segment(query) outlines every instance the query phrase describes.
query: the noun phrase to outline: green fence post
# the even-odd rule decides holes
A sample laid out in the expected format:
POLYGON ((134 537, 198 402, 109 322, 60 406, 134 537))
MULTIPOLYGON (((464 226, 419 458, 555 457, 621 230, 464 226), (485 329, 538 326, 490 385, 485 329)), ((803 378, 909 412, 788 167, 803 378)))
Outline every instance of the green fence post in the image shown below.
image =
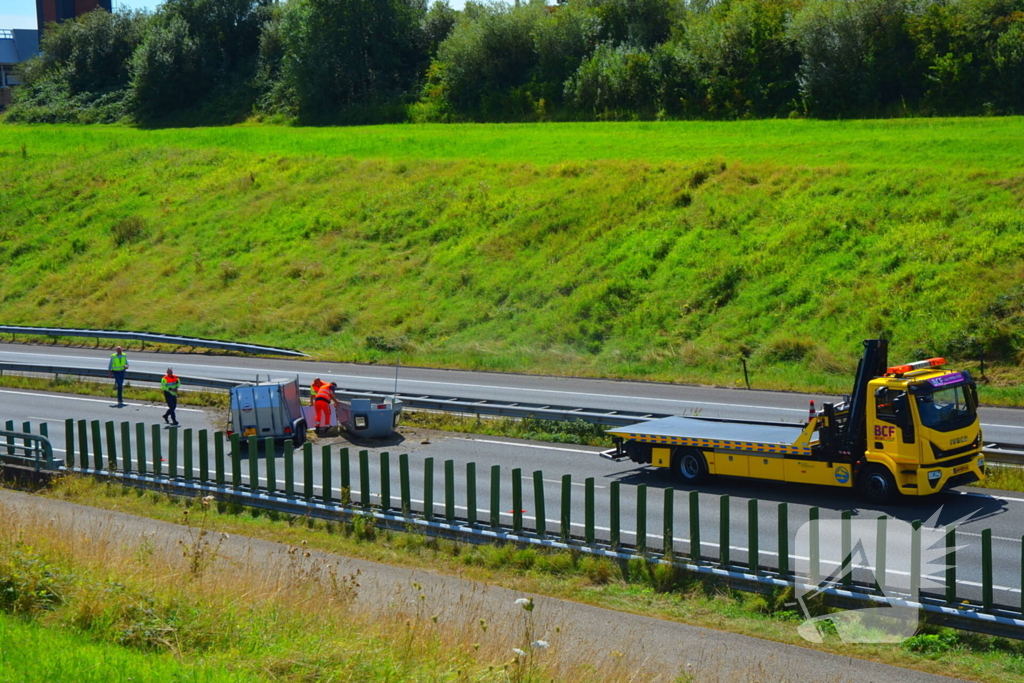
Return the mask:
POLYGON ((663 540, 663 552, 666 558, 671 558, 674 554, 674 494, 675 490, 672 488, 665 488, 664 493, 663 528, 664 533, 663 540))
POLYGON ((131 428, 129 422, 123 421, 120 426, 121 438, 121 456, 122 468, 126 473, 131 472, 132 468, 131 435, 131 428))
POLYGON ((350 506, 352 502, 351 491, 351 471, 349 449, 346 447, 340 450, 340 468, 341 502, 345 507, 350 506))
POLYGON ((993 573, 992 550, 992 533, 991 529, 984 529, 982 533, 982 602, 983 608, 987 611, 992 609, 993 605, 993 573))
POLYGON ((454 470, 454 460, 446 460, 444 464, 445 511, 445 519, 449 522, 454 522, 455 518, 455 493, 454 470))
POLYGON ((819 518, 819 508, 815 506, 810 508, 808 512, 809 554, 809 577, 811 585, 817 585, 820 580, 819 518))
POLYGON ((922 520, 913 520, 912 525, 911 554, 910 577, 910 592, 912 600, 919 601, 919 595, 922 572, 921 555, 921 536, 920 531, 922 524, 922 520))
MULTIPOLYGON (((332 490, 332 471, 329 445, 323 445, 321 458, 322 464, 322 499, 325 504, 329 504, 333 501, 332 490)), ((312 445, 308 440, 303 448, 309 451, 307 459, 312 460, 312 445)))
POLYGON ((88 443, 88 422, 83 419, 78 421, 78 440, 79 446, 78 451, 80 467, 83 469, 88 469, 90 465, 88 443))
POLYGON ((411 512, 411 489, 409 463, 408 454, 403 453, 399 455, 400 490, 402 515, 408 517, 411 512))
POLYGON ((151 425, 152 451, 152 467, 153 475, 158 477, 163 475, 163 445, 162 432, 161 427, 157 424, 151 425))
POLYGON ((248 438, 248 448, 247 448, 249 471, 249 491, 256 492, 259 488, 259 474, 258 470, 259 452, 259 446, 258 437, 252 436, 248 438))
POLYGON ((147 471, 147 460, 146 433, 145 424, 141 423, 136 423, 136 468, 140 475, 145 475, 147 471))
POLYGON ((720 564, 724 566, 729 564, 730 560, 730 526, 731 500, 729 494, 720 496, 720 532, 719 536, 720 552, 720 564))
POLYGON ((392 508, 391 493, 390 456, 389 452, 381 452, 379 457, 380 459, 380 506, 382 511, 388 511, 392 508))
POLYGON ((287 440, 284 446, 283 451, 284 487, 285 495, 290 498, 295 496, 295 467, 294 446, 291 440, 287 440))
POLYGON ((41 422, 40 425, 40 434, 45 438, 49 439, 48 424, 47 422, 41 422))
POLYGON ((641 555, 645 553, 647 548, 647 488, 646 484, 641 484, 637 486, 637 503, 636 508, 637 512, 636 527, 636 551, 641 555))
POLYGON ((208 440, 209 436, 207 430, 203 429, 198 432, 199 480, 204 484, 209 481, 209 447, 208 440))
MULTIPOLYGON (((303 469, 303 496, 306 501, 311 501, 315 493, 313 454, 312 447, 306 448, 307 441, 304 445, 302 453, 303 469)), ((294 465, 294 446, 290 441, 286 443, 287 450, 291 453, 292 465, 294 465)))
POLYGON ((876 545, 876 559, 875 576, 876 582, 880 590, 884 593, 887 585, 887 570, 886 563, 887 541, 887 516, 882 515, 877 518, 876 545))
POLYGON ((595 481, 593 477, 587 477, 584 482, 585 522, 585 541, 589 546, 595 542, 595 481))
POLYGON ((851 586, 853 582, 852 534, 852 511, 846 510, 841 513, 841 580, 842 585, 847 586, 851 586))
POLYGON ((533 472, 534 505, 535 511, 535 532, 542 538, 546 538, 546 516, 545 507, 543 474, 539 470, 533 472))
POLYGON ((571 540, 571 488, 572 484, 571 475, 567 474, 562 476, 561 493, 561 530, 560 528, 562 542, 567 543, 571 540))
POLYGON ((275 494, 277 485, 276 460, 276 445, 274 439, 266 437, 263 441, 263 453, 265 465, 266 488, 268 494, 275 494))
POLYGON ((751 572, 756 575, 759 573, 759 534, 758 503, 758 499, 749 499, 748 504, 748 567, 751 572))
POLYGON ((94 465, 94 469, 98 471, 103 470, 103 453, 101 433, 101 425, 99 420, 93 420, 91 423, 91 429, 94 465))
POLYGON ((500 465, 494 465, 491 469, 490 500, 490 524, 492 528, 498 528, 500 525, 500 465))
POLYGON ((74 420, 69 418, 65 420, 65 460, 67 468, 73 468, 75 465, 75 457, 74 420))
POLYGON ((107 421, 104 426, 105 427, 106 445, 108 460, 108 469, 113 470, 118 470, 117 463, 118 459, 117 454, 115 425, 113 421, 107 421))
POLYGON ((372 503, 371 498, 370 475, 368 460, 368 450, 362 450, 359 452, 360 484, 360 500, 362 508, 369 508, 372 503))
POLYGON ((193 477, 193 430, 190 428, 185 428, 183 436, 183 473, 185 480, 192 481, 193 477))
POLYGON ((523 513, 522 502, 522 478, 521 469, 516 468, 512 470, 512 504, 513 532, 517 534, 521 534, 523 513))
MULTIPOLYGON (((946 528, 946 548, 945 597, 947 603, 956 603, 956 540, 955 538, 956 530, 955 525, 948 525, 946 528)), ((1024 588, 1024 582, 1020 585, 1024 588)))
POLYGON ((213 434, 214 446, 214 460, 215 478, 217 486, 221 487, 225 486, 226 475, 225 450, 224 436, 223 432, 218 431, 213 434))
POLYGON ((434 479, 434 460, 431 456, 424 459, 424 515, 427 520, 433 520, 433 505, 434 497, 433 493, 434 479))
POLYGON ((467 520, 470 525, 477 525, 477 490, 476 463, 470 461, 466 466, 467 514, 467 520))
MULTIPOLYGON (((14 447, 15 438, 9 434, 6 438, 7 448, 7 455, 14 455, 16 451, 14 447)), ((4 425, 6 431, 13 432, 15 428, 15 424, 14 420, 7 420, 4 425)))
POLYGON ((167 472, 169 477, 174 478, 178 476, 178 441, 179 429, 173 428, 168 430, 167 459, 167 472))
POLYGON ((780 576, 784 577, 789 574, 789 560, 788 503, 778 503, 778 572, 780 576))
POLYGON ((621 484, 617 480, 611 482, 610 489, 610 548, 617 551, 621 543, 621 512, 620 501, 621 495, 620 490, 621 484))
POLYGON ((242 486, 241 444, 241 440, 238 434, 236 433, 231 435, 230 440, 231 444, 230 453, 231 457, 232 485, 236 489, 242 486))
POLYGON ((689 513, 690 537, 690 551, 691 561, 695 564, 700 564, 701 560, 701 538, 700 527, 699 494, 697 491, 689 491, 689 513))

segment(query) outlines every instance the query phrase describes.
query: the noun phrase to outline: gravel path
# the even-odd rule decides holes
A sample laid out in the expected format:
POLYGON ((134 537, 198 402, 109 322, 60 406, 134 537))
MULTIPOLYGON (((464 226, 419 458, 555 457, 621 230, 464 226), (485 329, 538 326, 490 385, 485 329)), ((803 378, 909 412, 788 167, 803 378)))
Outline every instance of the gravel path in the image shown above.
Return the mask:
MULTIPOLYGON (((552 641, 552 651, 574 652, 596 667, 608 667, 609 680, 669 680, 686 673, 695 681, 832 682, 935 683, 954 679, 770 641, 538 596, 532 617, 535 635, 552 641)), ((525 594, 475 581, 311 551, 310 560, 333 565, 341 575, 359 574, 358 604, 364 610, 415 610, 451 623, 469 625, 484 617, 496 630, 507 629, 510 634, 522 625, 524 611, 513 602, 525 594)), ((114 538, 123 544, 145 540, 168 549, 188 538, 185 526, 99 509, 0 488, 0 509, 7 515, 37 515, 51 523, 71 525, 82 538, 114 538)), ((288 545, 233 535, 219 547, 219 556, 243 569, 286 570, 294 565, 294 548, 288 545)))

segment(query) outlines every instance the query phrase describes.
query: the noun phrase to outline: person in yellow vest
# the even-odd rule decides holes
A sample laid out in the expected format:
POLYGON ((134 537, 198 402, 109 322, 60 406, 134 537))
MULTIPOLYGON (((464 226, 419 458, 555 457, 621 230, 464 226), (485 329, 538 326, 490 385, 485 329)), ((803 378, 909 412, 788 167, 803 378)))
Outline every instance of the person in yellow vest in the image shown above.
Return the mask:
POLYGON ((315 407, 315 401, 318 391, 323 387, 324 383, 321 379, 317 377, 312 381, 310 389, 310 405, 315 407))
POLYGON ((163 416, 164 422, 177 427, 179 424, 176 417, 177 393, 181 383, 179 378, 174 375, 172 368, 167 368, 166 374, 161 380, 161 386, 168 409, 163 416))
POLYGON ((121 346, 116 346, 115 353, 111 355, 108 367, 108 373, 114 380, 117 391, 117 403, 118 407, 124 406, 122 398, 125 375, 129 365, 127 357, 123 352, 121 346))
POLYGON ((315 429, 322 427, 330 427, 330 407, 332 402, 336 405, 340 405, 341 402, 335 397, 334 392, 337 388, 337 384, 333 382, 329 384, 323 384, 317 392, 314 399, 315 415, 315 429))

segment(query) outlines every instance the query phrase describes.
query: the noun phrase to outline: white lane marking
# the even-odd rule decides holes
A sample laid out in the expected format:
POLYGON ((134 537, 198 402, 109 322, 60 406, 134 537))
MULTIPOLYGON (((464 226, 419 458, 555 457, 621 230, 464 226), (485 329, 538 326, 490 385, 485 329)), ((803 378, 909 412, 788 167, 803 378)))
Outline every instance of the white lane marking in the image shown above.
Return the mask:
POLYGON ((981 423, 981 427, 992 427, 1003 428, 1020 429, 1024 429, 1024 426, 1012 425, 997 424, 991 423, 981 423))
MULTIPOLYGON (((40 392, 23 392, 0 389, 0 393, 5 394, 28 396, 50 400, 68 400, 101 403, 111 405, 110 399, 103 399, 69 396, 40 392)), ((146 404, 124 403, 125 407, 147 408, 158 409, 164 407, 159 404, 146 404)), ((178 408, 177 410, 185 412, 205 412, 200 409, 178 408)))
POLYGON ((460 440, 473 442, 523 447, 530 448, 577 453, 581 453, 589 455, 598 455, 599 451, 594 451, 556 447, 534 444, 527 444, 508 442, 495 440, 477 439, 462 437, 454 437, 454 440, 460 440))
POLYGON ((63 417, 50 417, 32 416, 30 415, 26 417, 31 420, 39 420, 45 422, 63 422, 65 418, 63 417))
POLYGON ((1024 503, 1024 499, 990 494, 985 494, 970 492, 957 492, 958 495, 965 496, 979 497, 983 498, 1006 501, 1009 502, 1020 502, 1024 503))

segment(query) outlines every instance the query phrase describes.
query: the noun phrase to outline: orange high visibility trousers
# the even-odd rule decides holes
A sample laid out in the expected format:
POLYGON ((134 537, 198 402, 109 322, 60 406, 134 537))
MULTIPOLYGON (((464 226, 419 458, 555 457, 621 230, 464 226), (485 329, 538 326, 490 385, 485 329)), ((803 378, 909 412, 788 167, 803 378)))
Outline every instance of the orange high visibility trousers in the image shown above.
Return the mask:
POLYGON ((331 413, 330 408, 330 401, 319 399, 314 401, 315 413, 315 427, 326 426, 330 426, 330 417, 331 413))

